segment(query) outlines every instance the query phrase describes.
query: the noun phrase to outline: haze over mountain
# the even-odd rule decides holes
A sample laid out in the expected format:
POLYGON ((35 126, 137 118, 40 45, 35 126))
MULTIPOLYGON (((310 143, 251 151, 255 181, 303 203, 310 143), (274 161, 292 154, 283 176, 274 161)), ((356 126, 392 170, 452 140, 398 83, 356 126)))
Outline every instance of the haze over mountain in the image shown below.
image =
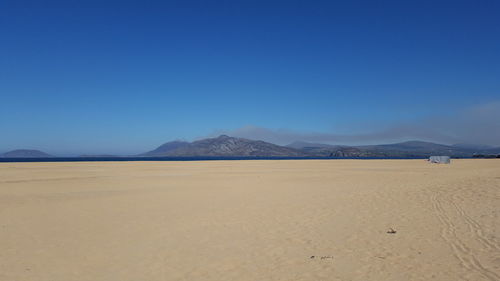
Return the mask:
POLYGON ((298 149, 302 149, 310 147, 313 148, 329 148, 336 147, 336 145, 325 144, 319 143, 315 143, 300 141, 296 141, 292 143, 291 143, 285 146, 298 149))
POLYGON ((44 152, 38 150, 26 149, 16 149, 18 150, 14 150, 1 154, 0 153, 0 157, 7 158, 40 158, 53 157, 53 156, 44 152))
POLYGON ((477 144, 465 143, 456 143, 458 144, 454 144, 451 146, 458 148, 468 149, 483 150, 493 149, 495 148, 494 146, 477 144))

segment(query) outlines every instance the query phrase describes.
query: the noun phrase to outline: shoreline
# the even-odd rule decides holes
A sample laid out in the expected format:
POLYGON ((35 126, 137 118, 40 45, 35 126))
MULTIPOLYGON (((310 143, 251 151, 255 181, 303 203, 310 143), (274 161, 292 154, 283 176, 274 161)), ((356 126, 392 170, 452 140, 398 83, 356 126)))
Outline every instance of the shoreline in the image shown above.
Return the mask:
MULTIPOLYGON (((32 162, 36 163, 53 162, 181 162, 204 161, 234 161, 257 160, 267 160, 271 161, 276 160, 423 160, 430 158, 428 157, 348 157, 129 157, 123 156, 125 157, 65 157, 43 158, 0 158, 0 163, 17 163, 32 162)), ((450 159, 497 159, 495 158, 459 157, 458 157, 450 159)))

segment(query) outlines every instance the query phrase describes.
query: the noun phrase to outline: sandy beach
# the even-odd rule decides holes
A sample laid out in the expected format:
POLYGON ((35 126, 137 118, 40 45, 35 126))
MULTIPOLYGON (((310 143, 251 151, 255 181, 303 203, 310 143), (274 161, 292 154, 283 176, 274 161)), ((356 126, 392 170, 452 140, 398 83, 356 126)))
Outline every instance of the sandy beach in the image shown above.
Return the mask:
POLYGON ((77 281, 236 280, 248 281, 265 280, 472 280, 500 280, 500 161, 495 159, 453 160, 450 165, 430 164, 423 160, 322 160, 256 161, 16 163, 0 163, 0 281, 77 281))

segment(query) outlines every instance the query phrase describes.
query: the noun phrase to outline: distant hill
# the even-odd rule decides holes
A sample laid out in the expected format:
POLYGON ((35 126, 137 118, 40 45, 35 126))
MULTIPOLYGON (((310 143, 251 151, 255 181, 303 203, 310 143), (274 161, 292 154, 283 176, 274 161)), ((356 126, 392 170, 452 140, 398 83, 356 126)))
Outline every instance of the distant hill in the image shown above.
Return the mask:
POLYGON ((300 150, 292 148, 277 145, 262 141, 251 140, 242 138, 236 138, 223 135, 215 138, 210 138, 204 139, 190 143, 184 142, 170 142, 163 145, 152 151, 140 155, 143 156, 174 156, 178 157, 199 156, 231 156, 276 157, 293 157, 308 156, 308 154, 300 150))
POLYGON ((18 149, 19 150, 14 150, 1 154, 0 153, 0 157, 7 158, 42 158, 53 157, 53 156, 46 153, 38 150, 18 149))
POLYGON ((382 156, 383 157, 387 156, 398 157, 426 157, 432 155, 446 155, 463 157, 470 156, 471 153, 462 149, 459 149, 452 146, 421 141, 408 141, 399 143, 378 145, 362 146, 357 146, 360 150, 382 156))
POLYGON ((478 154, 493 154, 500 153, 500 148, 493 148, 485 146, 473 145, 446 145, 429 142, 419 141, 409 141, 399 143, 375 145, 353 146, 336 146, 324 144, 317 144, 300 142, 296 142, 289 145, 297 148, 307 153, 312 156, 323 157, 427 157, 433 155, 447 155, 455 157, 471 157, 478 154))
POLYGON ((171 141, 173 142, 168 142, 151 151, 142 154, 139 156, 147 156, 151 157, 164 156, 168 156, 171 152, 181 148, 184 147, 188 146, 191 144, 189 142, 179 141, 171 141))
POLYGON ((452 146, 456 148, 466 149, 481 150, 494 149, 494 147, 488 145, 484 145, 465 143, 459 143, 457 144, 453 144, 452 146))
POLYGON ((220 156, 237 157, 245 156, 254 157, 336 157, 340 158, 345 157, 353 158, 360 157, 379 157, 383 158, 387 157, 391 158, 396 157, 428 157, 432 155, 446 155, 454 157, 472 157, 476 155, 496 155, 500 154, 500 148, 494 148, 477 145, 447 145, 421 141, 410 141, 388 144, 355 146, 335 145, 297 141, 286 146, 282 146, 258 140, 252 140, 221 135, 215 138, 209 138, 191 142, 178 141, 168 142, 151 151, 142 154, 139 156, 158 157, 167 156, 178 157, 220 156))
POLYGON ((90 154, 82 154, 84 155, 80 155, 77 157, 86 158, 108 158, 123 157, 118 155, 104 154, 98 154, 94 155, 90 154))
MULTIPOLYGON (((335 145, 297 141, 285 146, 281 146, 263 141, 232 137, 225 135, 213 138, 208 138, 192 142, 180 141, 174 141, 165 143, 155 149, 135 156, 146 157, 325 157, 346 158, 369 157, 391 158, 426 157, 433 155, 445 155, 455 157, 482 157, 495 158, 500 155, 500 147, 495 147, 471 144, 461 144, 447 145, 421 141, 410 141, 388 144, 355 146, 335 145)), ((42 158, 55 157, 44 152, 37 150, 19 149, 0 154, 0 158, 42 158)), ((84 158, 121 157, 116 155, 79 155, 84 158)))
POLYGON ((335 155, 335 152, 346 148, 346 146, 333 145, 317 143, 313 143, 297 141, 287 145, 287 147, 291 147, 302 151, 312 157, 344 157, 342 156, 335 155))

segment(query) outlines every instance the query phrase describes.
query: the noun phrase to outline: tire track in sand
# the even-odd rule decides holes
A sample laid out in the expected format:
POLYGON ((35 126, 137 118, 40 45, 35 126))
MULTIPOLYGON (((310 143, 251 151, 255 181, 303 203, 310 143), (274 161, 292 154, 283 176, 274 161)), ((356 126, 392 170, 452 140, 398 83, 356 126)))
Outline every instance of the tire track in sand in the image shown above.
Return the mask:
POLYGON ((499 250, 500 252, 500 246, 495 243, 494 241, 490 241, 484 234, 484 232, 481 226, 471 217, 457 204, 452 200, 449 201, 454 208, 459 216, 463 218, 463 220, 468 227, 471 232, 475 237, 477 241, 483 245, 486 249, 493 250, 499 250))
MULTIPOLYGON (((447 214, 437 192, 432 192, 431 201, 436 215, 443 226, 441 230, 441 236, 451 247, 455 256, 465 268, 476 272, 489 280, 494 281, 500 280, 500 276, 494 272, 484 267, 474 255, 464 242, 460 239, 456 232, 456 226, 447 214)), ((459 211, 461 221, 469 225, 470 229, 474 229, 473 233, 476 234, 474 224, 470 224, 459 211)), ((490 244, 483 241, 482 244, 487 247, 490 247, 490 244)), ((457 205, 453 201, 451 205, 457 205)))

